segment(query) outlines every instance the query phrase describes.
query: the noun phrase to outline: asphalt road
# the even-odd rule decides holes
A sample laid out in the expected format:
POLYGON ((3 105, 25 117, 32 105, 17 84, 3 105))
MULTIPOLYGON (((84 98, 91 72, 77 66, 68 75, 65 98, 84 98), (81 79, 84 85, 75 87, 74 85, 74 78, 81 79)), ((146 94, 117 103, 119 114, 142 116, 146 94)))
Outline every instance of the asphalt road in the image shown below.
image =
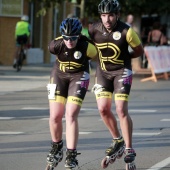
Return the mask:
MULTIPOLYGON (((28 66, 24 66, 21 72, 17 72, 12 69, 12 67, 4 66, 0 66, 0 170, 43 170, 46 166, 46 156, 50 147, 51 138, 50 137, 48 122, 49 110, 48 105, 46 85, 47 85, 51 68, 51 65, 32 65, 28 66)), ((137 166, 137 170, 170 170, 170 86, 170 81, 168 80, 159 79, 157 83, 149 81, 140 83, 141 76, 134 76, 129 105, 129 112, 134 122, 133 145, 137 153, 136 162, 137 166)), ((82 154, 78 156, 79 164, 81 170, 101 170, 100 162, 104 156, 104 152, 111 142, 111 137, 99 116, 95 99, 93 94, 89 91, 86 96, 79 117, 79 122, 80 130, 79 141, 77 150, 82 154)), ((106 169, 109 170, 125 170, 125 165, 123 159, 120 159, 106 169)), ((64 170, 64 161, 62 161, 56 169, 60 170, 64 170)), ((89 89, 90 90, 94 81, 94 77, 92 73, 91 78, 91 83, 89 89)), ((65 121, 63 118, 63 127, 65 133, 65 121)), ((65 150, 65 135, 63 132, 64 146, 65 150)), ((115 113, 114 101, 113 103, 113 112, 115 113)))

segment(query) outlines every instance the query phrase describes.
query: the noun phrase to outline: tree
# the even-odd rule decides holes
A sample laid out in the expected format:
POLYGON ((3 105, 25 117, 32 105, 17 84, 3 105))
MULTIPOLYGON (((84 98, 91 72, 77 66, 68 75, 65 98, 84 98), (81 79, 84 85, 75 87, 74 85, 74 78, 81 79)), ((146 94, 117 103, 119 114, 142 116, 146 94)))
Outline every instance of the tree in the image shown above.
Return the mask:
MULTIPOLYGON (((149 14, 149 15, 157 13, 158 15, 165 14, 169 14, 170 12, 170 1, 168 0, 154 0, 156 1, 150 0, 142 0, 138 1, 134 0, 119 0, 119 1, 121 5, 121 13, 123 13, 125 15, 129 13, 131 13, 135 15, 137 14, 140 15, 145 14, 149 14)), ((100 0, 85 0, 85 15, 88 16, 89 16, 90 13, 90 16, 96 17, 98 16, 97 7, 100 2, 100 0)), ((28 0, 31 2, 38 2, 43 5, 39 7, 41 8, 40 9, 38 13, 45 16, 47 9, 63 2, 63 0, 28 0)), ((81 0, 77 0, 77 3, 80 4, 81 2, 81 0)), ((72 2, 72 0, 68 0, 66 1, 72 2)))

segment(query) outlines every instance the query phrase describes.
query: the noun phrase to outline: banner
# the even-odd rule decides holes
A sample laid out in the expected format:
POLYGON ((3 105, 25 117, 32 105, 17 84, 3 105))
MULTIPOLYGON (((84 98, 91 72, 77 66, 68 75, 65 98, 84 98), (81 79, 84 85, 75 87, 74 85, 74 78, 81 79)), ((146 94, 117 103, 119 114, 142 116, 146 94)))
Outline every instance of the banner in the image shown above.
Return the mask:
POLYGON ((153 46, 148 46, 144 47, 144 50, 149 62, 149 63, 151 66, 155 74, 156 73, 160 73, 169 72, 170 70, 170 47, 168 46, 157 46, 159 47, 153 46))

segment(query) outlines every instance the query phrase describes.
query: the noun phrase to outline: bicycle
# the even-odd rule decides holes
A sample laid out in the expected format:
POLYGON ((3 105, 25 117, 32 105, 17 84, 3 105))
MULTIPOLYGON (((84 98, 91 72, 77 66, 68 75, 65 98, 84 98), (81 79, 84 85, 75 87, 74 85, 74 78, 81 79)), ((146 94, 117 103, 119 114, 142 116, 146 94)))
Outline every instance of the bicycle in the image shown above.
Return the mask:
POLYGON ((16 61, 16 66, 17 72, 21 70, 23 63, 24 59, 25 61, 26 56, 24 52, 24 45, 22 42, 21 46, 20 53, 19 51, 17 62, 16 61))

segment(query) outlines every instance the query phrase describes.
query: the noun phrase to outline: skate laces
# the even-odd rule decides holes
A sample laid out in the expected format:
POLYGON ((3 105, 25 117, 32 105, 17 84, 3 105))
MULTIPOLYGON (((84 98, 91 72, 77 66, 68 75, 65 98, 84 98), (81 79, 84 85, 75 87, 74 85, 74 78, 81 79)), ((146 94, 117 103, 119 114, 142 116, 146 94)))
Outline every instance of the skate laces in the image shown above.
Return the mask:
POLYGON ((132 148, 126 148, 125 150, 125 154, 128 156, 136 156, 136 153, 134 149, 132 148))
POLYGON ((111 145, 106 151, 107 154, 116 152, 118 150, 123 146, 124 146, 124 141, 122 137, 119 139, 113 139, 113 143, 112 141, 111 145))
POLYGON ((52 147, 50 151, 50 154, 54 155, 58 153, 58 152, 62 152, 63 142, 62 141, 59 143, 52 142, 51 144, 51 148, 52 147))
POLYGON ((78 160, 76 159, 77 155, 80 155, 82 153, 77 153, 77 150, 72 150, 74 151, 70 150, 67 150, 66 153, 66 163, 69 164, 73 164, 73 161, 77 166, 78 164, 78 160))

